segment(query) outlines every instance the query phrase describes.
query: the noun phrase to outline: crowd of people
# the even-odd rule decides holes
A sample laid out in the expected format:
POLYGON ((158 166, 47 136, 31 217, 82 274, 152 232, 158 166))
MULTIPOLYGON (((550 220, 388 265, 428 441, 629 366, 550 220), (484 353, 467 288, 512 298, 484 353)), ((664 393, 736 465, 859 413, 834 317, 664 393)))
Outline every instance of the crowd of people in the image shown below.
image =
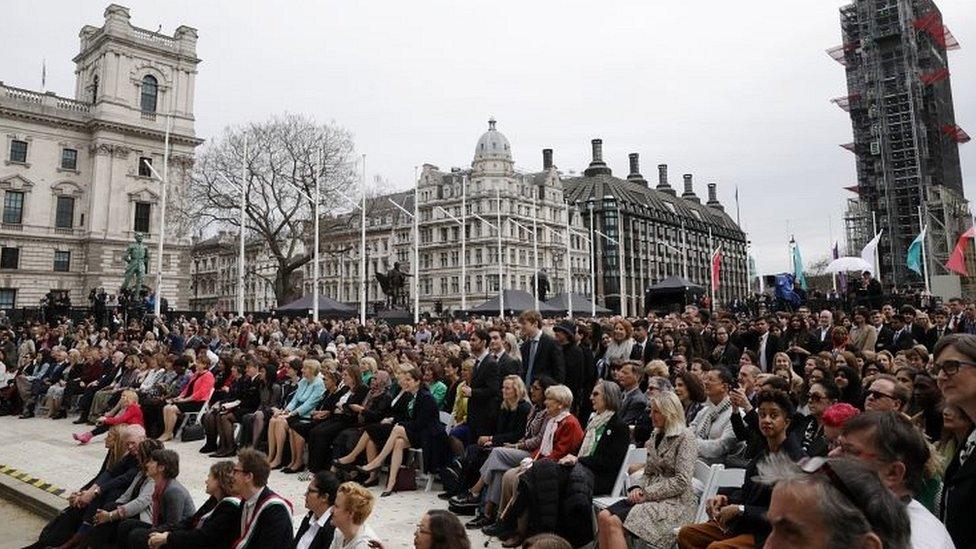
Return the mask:
POLYGON ((975 547, 976 523, 965 518, 976 501, 976 306, 955 298, 943 306, 922 311, 911 306, 769 313, 715 312, 691 306, 680 312, 639 318, 545 319, 535 310, 508 319, 425 320, 416 325, 296 318, 182 317, 107 329, 93 318, 3 326, 0 339, 0 415, 58 421, 77 413, 75 442, 86 445, 102 434, 108 452, 99 473, 70 497, 70 506, 46 527, 35 547, 377 547, 382 528, 367 521, 374 506, 400 491, 416 489, 417 471, 439 479, 444 510, 431 509, 422 517, 414 540, 418 547, 468 547, 467 530, 479 529, 508 546, 579 547, 594 541, 599 548, 648 547, 975 547), (724 489, 705 502, 707 521, 695 522, 701 487, 693 475, 697 463, 743 469, 743 485, 724 489), (198 508, 178 479, 180 455, 197 450, 215 459, 206 482, 209 499, 198 508), (297 532, 292 529, 292 504, 268 487, 275 475, 292 475, 308 485, 304 500, 308 513, 297 532), (594 515, 593 499, 612 494, 621 468, 628 473, 626 495, 594 515), (630 447, 647 448, 644 463, 625 463, 630 447))

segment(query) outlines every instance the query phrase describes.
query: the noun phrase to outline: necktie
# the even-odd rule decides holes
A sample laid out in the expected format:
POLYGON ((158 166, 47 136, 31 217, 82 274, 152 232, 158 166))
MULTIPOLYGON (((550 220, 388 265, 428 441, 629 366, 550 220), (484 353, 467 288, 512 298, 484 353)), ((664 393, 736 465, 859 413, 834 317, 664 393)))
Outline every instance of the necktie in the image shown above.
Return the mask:
POLYGON ((638 359, 642 359, 643 355, 643 345, 639 343, 636 343, 635 346, 636 352, 635 350, 636 358, 638 359))
POLYGON ((538 341, 534 339, 530 342, 530 350, 528 360, 528 364, 526 378, 526 385, 531 385, 532 381, 532 376, 534 368, 534 363, 537 349, 537 345, 538 341))

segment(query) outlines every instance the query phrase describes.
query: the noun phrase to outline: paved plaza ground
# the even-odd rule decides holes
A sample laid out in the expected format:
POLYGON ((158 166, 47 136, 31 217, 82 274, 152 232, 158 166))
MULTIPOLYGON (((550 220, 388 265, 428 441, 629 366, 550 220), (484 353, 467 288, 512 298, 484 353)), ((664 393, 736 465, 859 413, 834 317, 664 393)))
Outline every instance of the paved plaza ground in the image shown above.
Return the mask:
MULTIPOLYGON (((7 465, 62 488, 72 491, 90 479, 98 470, 104 457, 103 436, 86 446, 80 447, 71 438, 71 434, 81 430, 70 422, 76 417, 55 421, 37 418, 21 420, 16 417, 0 417, 0 465, 7 465)), ((398 493, 386 498, 380 498, 381 487, 372 488, 377 497, 377 506, 368 522, 381 537, 387 548, 412 547, 414 530, 422 514, 430 508, 447 508, 446 503, 436 497, 437 483, 431 493, 425 493, 422 488, 414 492, 398 493)), ((204 482, 210 466, 215 460, 197 452, 204 441, 185 443, 174 441, 166 445, 181 455, 180 481, 187 487, 198 506, 205 502, 204 482)), ((304 514, 304 493, 307 483, 299 481, 296 475, 286 475, 277 471, 272 473, 269 486, 294 504, 295 511, 294 520, 296 531, 304 514)), ((472 546, 482 547, 486 538, 480 532, 470 531, 472 546)), ((37 522, 25 521, 27 528, 36 528, 37 522)), ((500 543, 495 539, 491 545, 500 548, 500 543)), ((0 516, 6 516, 4 508, 0 508, 0 516)))

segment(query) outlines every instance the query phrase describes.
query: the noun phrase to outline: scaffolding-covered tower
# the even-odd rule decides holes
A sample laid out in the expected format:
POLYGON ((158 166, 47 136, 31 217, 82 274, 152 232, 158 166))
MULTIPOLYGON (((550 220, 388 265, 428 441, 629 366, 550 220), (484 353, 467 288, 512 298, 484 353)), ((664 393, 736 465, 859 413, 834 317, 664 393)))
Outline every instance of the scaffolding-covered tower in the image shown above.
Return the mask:
POLYGON ((886 286, 924 288, 924 280, 906 266, 907 249, 924 224, 928 226, 926 241, 927 265, 936 294, 960 291, 958 277, 943 267, 960 234, 971 225, 964 194, 957 146, 970 138, 955 124, 947 52, 960 46, 942 22, 941 13, 932 0, 858 0, 840 9, 843 44, 826 51, 846 68, 848 95, 831 100, 850 114, 855 142, 842 145, 856 156, 857 198, 850 200, 845 218, 849 251, 857 251, 866 241, 864 232, 885 231, 879 246, 880 278, 886 286))

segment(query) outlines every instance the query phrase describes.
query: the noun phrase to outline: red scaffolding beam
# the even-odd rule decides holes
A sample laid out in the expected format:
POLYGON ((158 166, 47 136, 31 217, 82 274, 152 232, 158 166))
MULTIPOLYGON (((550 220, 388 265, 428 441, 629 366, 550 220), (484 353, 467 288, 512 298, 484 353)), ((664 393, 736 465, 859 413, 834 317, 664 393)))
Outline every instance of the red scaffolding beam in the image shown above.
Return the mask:
POLYGON ((942 127, 942 131, 951 139, 957 143, 960 144, 970 141, 970 137, 960 126, 953 124, 947 124, 942 127))
POLYGON ((947 79, 950 75, 950 71, 946 68, 942 68, 937 70, 922 74, 919 79, 926 85, 931 85, 947 79))
POLYGON ((825 50, 828 55, 843 66, 847 66, 847 61, 845 57, 846 53, 853 50, 857 47, 857 43, 849 43, 833 47, 825 50))
POLYGON ((947 50, 955 50, 960 49, 959 43, 945 25, 943 24, 941 16, 938 12, 933 11, 926 14, 913 22, 913 26, 918 30, 928 33, 938 45, 947 50))
POLYGON ((831 99, 830 101, 835 104, 843 110, 850 113, 851 107, 851 103, 857 101, 861 95, 856 93, 846 96, 844 96, 831 99))

